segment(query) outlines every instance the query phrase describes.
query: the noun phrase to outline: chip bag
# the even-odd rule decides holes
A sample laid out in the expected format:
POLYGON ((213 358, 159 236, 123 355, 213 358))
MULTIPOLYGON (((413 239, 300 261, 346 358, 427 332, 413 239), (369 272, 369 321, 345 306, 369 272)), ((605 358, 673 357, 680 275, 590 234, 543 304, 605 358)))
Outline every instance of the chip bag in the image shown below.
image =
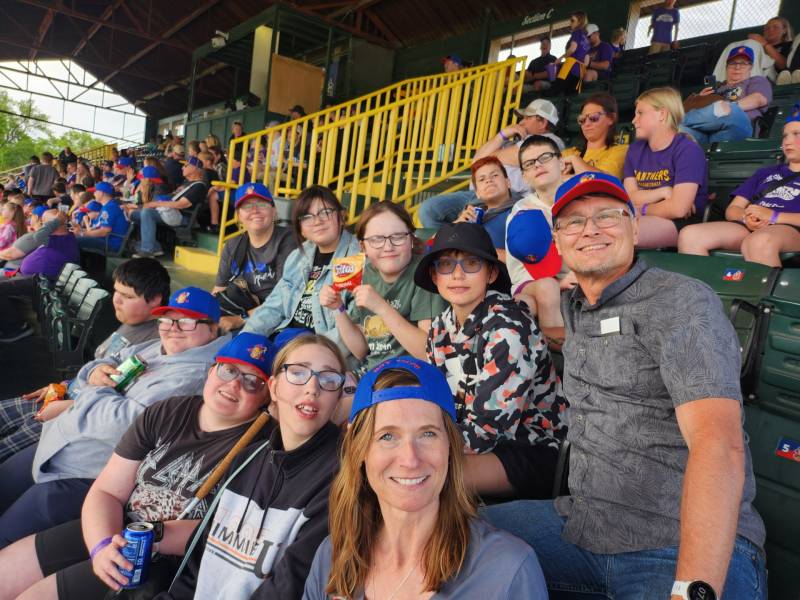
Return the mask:
POLYGON ((337 291, 348 290, 352 290, 361 284, 365 262, 365 254, 360 254, 332 259, 333 277, 333 281, 332 288, 337 291))
POLYGON ((54 401, 63 399, 67 391, 67 386, 61 383, 53 383, 48 385, 47 389, 44 396, 41 408, 38 410, 37 415, 41 414, 48 405, 50 403, 54 401))

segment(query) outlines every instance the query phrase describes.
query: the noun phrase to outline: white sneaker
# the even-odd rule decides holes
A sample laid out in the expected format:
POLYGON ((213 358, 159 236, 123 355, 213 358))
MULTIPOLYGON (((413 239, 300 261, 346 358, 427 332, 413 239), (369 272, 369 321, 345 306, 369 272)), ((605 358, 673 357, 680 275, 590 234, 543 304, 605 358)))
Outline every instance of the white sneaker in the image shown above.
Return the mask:
POLYGON ((800 69, 797 69, 791 73, 791 82, 792 84, 796 84, 800 83, 800 69))
POLYGON ((782 70, 778 75, 776 79, 776 85, 786 85, 792 83, 792 74, 787 70, 782 70))

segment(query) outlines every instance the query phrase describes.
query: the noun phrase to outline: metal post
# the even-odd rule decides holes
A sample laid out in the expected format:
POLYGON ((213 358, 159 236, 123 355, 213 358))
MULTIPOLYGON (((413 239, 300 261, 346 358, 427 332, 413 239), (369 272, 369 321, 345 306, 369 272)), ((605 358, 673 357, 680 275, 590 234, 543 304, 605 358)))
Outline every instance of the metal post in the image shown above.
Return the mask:
POLYGON ((731 11, 731 15, 730 17, 728 31, 732 31, 733 30, 734 20, 737 4, 737 0, 733 0, 731 11))
POLYGON ((187 110, 187 118, 186 116, 187 123, 192 117, 192 113, 194 102, 195 87, 196 83, 197 65, 197 61, 193 56, 192 61, 191 77, 190 81, 187 110))
POLYGON ((328 31, 328 36, 325 66, 325 82, 323 86, 321 94, 320 107, 325 105, 327 98, 327 90, 328 78, 330 75, 332 59, 333 45, 333 34, 334 30, 332 26, 329 26, 328 31))

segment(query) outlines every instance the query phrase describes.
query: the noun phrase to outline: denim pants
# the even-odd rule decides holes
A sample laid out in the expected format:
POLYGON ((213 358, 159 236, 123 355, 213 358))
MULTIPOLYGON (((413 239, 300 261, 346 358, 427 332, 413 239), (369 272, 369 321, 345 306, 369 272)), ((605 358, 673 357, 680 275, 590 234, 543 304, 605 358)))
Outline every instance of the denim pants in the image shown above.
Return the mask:
POLYGON ((161 246, 156 237, 158 224, 166 225, 163 220, 158 210, 153 208, 143 208, 138 210, 133 211, 130 216, 131 221, 139 224, 141 240, 139 250, 143 252, 149 252, 151 253, 162 250, 161 246))
POLYGON ((705 107, 687 112, 683 121, 679 128, 683 132, 692 135, 699 144, 706 144, 715 142, 743 140, 752 135, 753 126, 747 114, 736 104, 731 104, 731 110, 728 115, 714 116, 714 106, 718 103, 714 103, 705 107))
POLYGON ((473 203, 477 201, 477 197, 474 191, 470 190, 465 190, 446 194, 442 194, 430 197, 423 202, 419 209, 418 216, 420 221, 425 228, 439 229, 445 224, 451 223, 457 219, 460 214, 468 204, 473 203))
MULTIPOLYGON (((566 519, 557 513, 552 500, 524 500, 491 506, 481 509, 481 516, 497 527, 508 531, 521 538, 534 548, 545 576, 551 600, 668 600, 675 575, 678 552, 678 546, 615 554, 596 554, 564 541, 561 536, 566 519)), ((764 600, 767 596, 765 561, 763 552, 745 538, 737 536, 723 591, 723 597, 739 600, 764 600)))

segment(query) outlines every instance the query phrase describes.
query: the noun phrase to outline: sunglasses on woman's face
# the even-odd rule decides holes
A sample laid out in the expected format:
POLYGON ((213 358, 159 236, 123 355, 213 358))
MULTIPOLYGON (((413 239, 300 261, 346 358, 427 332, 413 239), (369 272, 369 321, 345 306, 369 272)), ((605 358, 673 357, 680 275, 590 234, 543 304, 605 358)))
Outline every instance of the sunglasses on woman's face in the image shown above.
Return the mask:
POLYGON ((591 123, 596 123, 606 114, 603 110, 598 112, 587 115, 582 115, 577 118, 578 124, 582 126, 587 120, 591 123))

